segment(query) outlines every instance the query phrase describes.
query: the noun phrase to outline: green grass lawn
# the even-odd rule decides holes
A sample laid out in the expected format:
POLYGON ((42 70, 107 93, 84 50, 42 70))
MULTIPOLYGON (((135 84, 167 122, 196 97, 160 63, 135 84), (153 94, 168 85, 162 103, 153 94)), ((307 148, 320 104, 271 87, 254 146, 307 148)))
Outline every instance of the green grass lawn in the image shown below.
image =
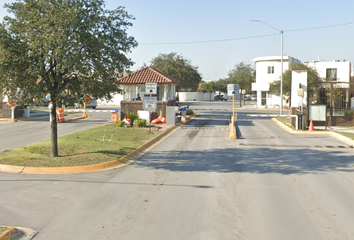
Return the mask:
POLYGON ((344 132, 335 132, 338 133, 353 140, 354 140, 354 133, 344 132))
POLYGON ((282 123, 288 127, 292 129, 295 129, 295 127, 290 126, 290 119, 286 117, 276 117, 277 120, 282 123))
POLYGON ((4 164, 11 165, 29 167, 52 167, 79 166, 88 165, 117 160, 161 133, 162 131, 153 130, 149 132, 148 128, 124 128, 120 128, 113 125, 108 126, 102 126, 76 133, 68 135, 58 138, 58 147, 59 157, 54 158, 50 157, 50 140, 45 141, 29 145, 0 153, 0 164, 4 164))

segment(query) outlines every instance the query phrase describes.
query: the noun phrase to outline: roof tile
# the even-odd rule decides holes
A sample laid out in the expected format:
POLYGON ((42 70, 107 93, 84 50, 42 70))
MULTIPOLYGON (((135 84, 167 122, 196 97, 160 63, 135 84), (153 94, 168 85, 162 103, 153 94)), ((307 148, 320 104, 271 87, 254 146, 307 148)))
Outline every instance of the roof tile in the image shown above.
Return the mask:
POLYGON ((145 67, 131 74, 121 78, 117 80, 119 84, 124 85, 132 85, 149 83, 166 84, 178 84, 181 82, 180 81, 172 79, 173 78, 168 77, 162 73, 155 69, 151 67, 145 67))

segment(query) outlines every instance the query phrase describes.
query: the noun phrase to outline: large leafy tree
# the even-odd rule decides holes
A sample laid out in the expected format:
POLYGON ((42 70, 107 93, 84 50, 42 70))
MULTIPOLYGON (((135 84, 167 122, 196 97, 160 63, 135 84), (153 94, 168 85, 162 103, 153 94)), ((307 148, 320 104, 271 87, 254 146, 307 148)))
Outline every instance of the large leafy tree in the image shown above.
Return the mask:
POLYGON ((210 98, 211 97, 211 93, 215 92, 216 90, 217 92, 217 86, 216 82, 212 81, 209 81, 205 83, 204 90, 208 93, 210 94, 210 98))
MULTIPOLYGON (((283 95, 290 96, 291 98, 291 91, 292 69, 305 69, 307 70, 308 90, 308 95, 309 97, 313 97, 318 90, 322 87, 322 81, 316 69, 310 67, 302 63, 295 63, 291 65, 289 70, 286 70, 283 74, 283 95)), ((280 80, 278 80, 273 83, 270 87, 270 91, 271 93, 279 95, 280 93, 280 80)))
POLYGON ((20 88, 27 99, 41 99, 45 94, 50 94, 52 107, 50 119, 51 129, 51 157, 58 157, 56 110, 57 105, 67 93, 80 97, 89 94, 97 98, 110 98, 110 93, 119 90, 116 81, 118 74, 129 67, 134 63, 125 55, 138 45, 135 39, 127 34, 126 29, 131 26, 132 16, 127 13, 123 7, 112 10, 104 9, 104 0, 22 0, 4 5, 14 17, 6 16, 0 26, 0 86, 11 99, 20 88))
POLYGON ((227 89, 228 79, 219 79, 216 83, 216 91, 222 92, 226 93, 227 91, 227 89))
MULTIPOLYGON (((238 84, 241 91, 241 93, 244 89, 246 92, 250 91, 251 87, 251 83, 253 82, 253 71, 252 67, 248 64, 246 64, 242 62, 238 64, 230 71, 229 70, 228 77, 229 84, 238 84)), ((242 98, 240 96, 240 106, 241 104, 241 100, 242 98)))
POLYGON ((198 71, 198 67, 192 66, 190 61, 182 56, 175 53, 171 53, 167 54, 160 54, 156 57, 151 60, 151 66, 161 72, 170 77, 180 81, 182 83, 178 87, 178 91, 196 91, 202 79, 201 75, 198 71))

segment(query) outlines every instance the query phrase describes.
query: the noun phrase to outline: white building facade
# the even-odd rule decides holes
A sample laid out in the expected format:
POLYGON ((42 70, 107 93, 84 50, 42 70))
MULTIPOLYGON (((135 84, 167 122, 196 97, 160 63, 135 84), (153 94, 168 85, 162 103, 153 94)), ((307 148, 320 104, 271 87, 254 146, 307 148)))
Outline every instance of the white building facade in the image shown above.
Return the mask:
POLYGON ((315 61, 311 63, 305 62, 304 64, 315 69, 318 73, 321 78, 325 80, 331 81, 342 82, 350 83, 351 73, 351 63, 348 61, 342 60, 344 61, 335 60, 334 61, 324 62, 319 61, 315 61))
MULTIPOLYGON (((331 86, 332 85, 335 92, 333 102, 335 108, 338 109, 353 107, 351 102, 354 100, 354 97, 351 93, 351 85, 350 87, 352 73, 352 69, 351 62, 344 60, 343 61, 336 60, 326 62, 322 61, 315 61, 311 63, 304 62, 306 63, 304 64, 316 70, 323 81, 332 83, 323 84, 323 89, 320 93, 320 99, 325 99, 325 90, 328 92, 331 86)), ((319 103, 323 104, 326 102, 323 100, 319 103)))
MULTIPOLYGON (((307 79, 303 79, 307 74, 304 75, 304 71, 296 71, 292 74, 294 83, 292 83, 292 97, 291 101, 288 101, 288 96, 284 96, 283 101, 283 107, 289 107, 289 103, 291 102, 292 107, 297 107, 301 106, 306 107, 307 97, 313 102, 313 97, 317 98, 316 103, 319 104, 324 104, 328 101, 327 97, 329 88, 332 85, 334 89, 341 92, 341 97, 335 100, 336 101, 335 108, 346 108, 352 105, 349 103, 354 100, 354 96, 351 95, 350 88, 350 84, 352 73, 352 67, 350 61, 344 61, 335 60, 333 61, 322 61, 306 62, 303 64, 316 70, 323 81, 328 83, 323 84, 322 90, 314 96, 308 96, 307 95, 307 79), (298 91, 301 85, 304 92, 304 96, 298 96, 298 91)), ((258 57, 253 59, 255 71, 255 81, 252 85, 252 91, 257 91, 257 108, 279 108, 281 99, 278 93, 274 95, 269 92, 270 85, 281 78, 281 56, 268 56, 264 57, 258 57)), ((302 62, 300 60, 289 56, 283 56, 283 73, 291 68, 291 64, 302 62)))
MULTIPOLYGON (((279 108, 281 104, 281 100, 280 95, 274 95, 269 93, 270 85, 276 81, 279 81, 281 77, 281 56, 268 56, 264 57, 258 57, 253 59, 256 77, 255 76, 255 81, 252 85, 252 91, 257 91, 257 108, 279 108)), ((283 56, 283 72, 289 70, 290 65, 296 63, 300 63, 301 61, 293 57, 289 56, 283 56)), ((286 105, 283 101, 283 105, 286 106, 286 105)))

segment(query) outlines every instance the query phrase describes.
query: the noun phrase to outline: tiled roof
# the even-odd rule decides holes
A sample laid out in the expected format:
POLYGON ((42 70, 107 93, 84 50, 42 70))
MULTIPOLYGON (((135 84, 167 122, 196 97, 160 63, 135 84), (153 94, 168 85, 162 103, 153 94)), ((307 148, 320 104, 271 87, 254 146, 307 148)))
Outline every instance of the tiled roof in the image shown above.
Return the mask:
POLYGON ((132 85, 149 83, 166 84, 179 84, 180 82, 171 78, 168 77, 162 73, 151 67, 146 67, 144 68, 124 77, 118 79, 118 84, 125 85, 132 85))

